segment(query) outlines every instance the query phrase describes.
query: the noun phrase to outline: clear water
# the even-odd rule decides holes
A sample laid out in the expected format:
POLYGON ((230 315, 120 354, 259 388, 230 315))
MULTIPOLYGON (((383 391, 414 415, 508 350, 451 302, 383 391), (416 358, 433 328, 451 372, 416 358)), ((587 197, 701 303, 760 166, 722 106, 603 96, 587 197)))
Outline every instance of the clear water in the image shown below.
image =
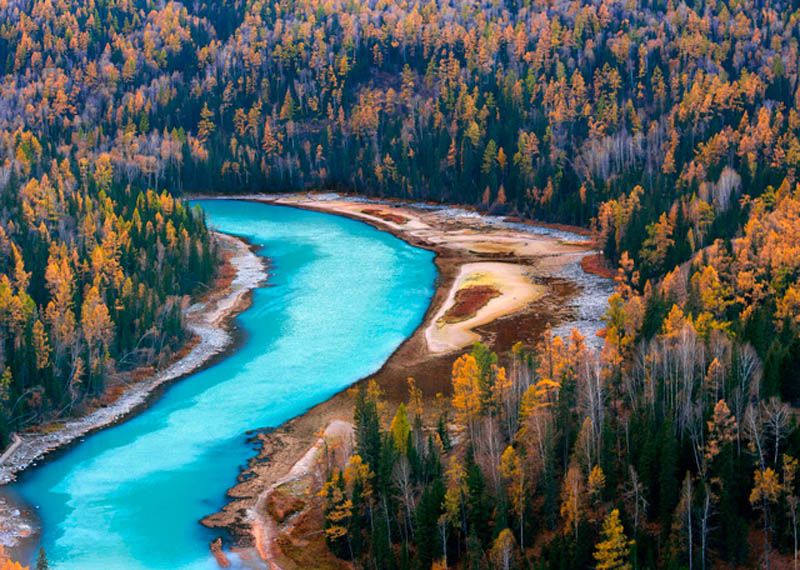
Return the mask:
POLYGON ((222 507, 225 491, 252 453, 244 432, 255 428, 276 426, 378 369, 398 345, 420 324, 434 290, 436 272, 432 254, 359 222, 332 215, 270 205, 225 200, 200 202, 212 227, 249 239, 270 261, 269 285, 255 291, 252 306, 236 320, 247 337, 237 350, 214 365, 175 383, 148 409, 127 422, 98 433, 28 473, 16 487, 16 492, 38 509, 43 528, 42 544, 48 552, 52 567, 59 569, 147 570, 206 569, 218 568, 209 553, 209 542, 219 534, 204 528, 196 521, 222 507))

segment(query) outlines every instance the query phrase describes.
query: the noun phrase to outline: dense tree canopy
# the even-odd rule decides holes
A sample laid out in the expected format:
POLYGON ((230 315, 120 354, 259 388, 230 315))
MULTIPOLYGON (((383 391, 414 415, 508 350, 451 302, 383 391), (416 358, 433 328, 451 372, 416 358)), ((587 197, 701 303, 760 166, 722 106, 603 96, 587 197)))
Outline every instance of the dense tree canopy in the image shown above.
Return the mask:
POLYGON ((788 404, 800 401, 800 131, 798 68, 800 12, 791 0, 441 0, 247 0, 176 2, 149 0, 0 0, 0 345, 0 435, 50 414, 65 414, 102 388, 110 372, 151 361, 182 338, 180 299, 212 275, 213 252, 202 217, 171 197, 185 191, 273 191, 331 187, 374 195, 462 203, 498 213, 592 226, 605 255, 620 268, 597 354, 580 337, 552 338, 498 357, 482 345, 454 362, 451 406, 429 430, 413 400, 391 420, 381 417, 375 391, 360 394, 356 405, 357 449, 343 473, 332 473, 325 487, 326 537, 335 554, 379 568, 443 565, 514 567, 534 562, 538 567, 708 567, 715 563, 747 564, 797 550, 797 434, 788 404), (764 543, 748 540, 755 523, 764 543))
POLYGON ((640 274, 639 288, 694 257, 692 288, 731 296, 715 309, 717 318, 745 330, 773 376, 796 363, 798 347, 785 337, 773 348, 760 336, 769 320, 783 320, 796 333, 798 267, 791 265, 791 242, 763 268, 758 247, 776 248, 780 241, 769 237, 774 223, 791 232, 797 199, 795 171, 800 161, 798 59, 800 14, 793 2, 748 0, 549 1, 423 2, 308 0, 199 2, 26 0, 0 3, 0 62, 6 77, 0 89, 0 140, 7 156, 0 180, 17 173, 25 189, 31 173, 40 177, 50 170, 49 161, 69 159, 74 178, 88 171, 98 187, 116 182, 160 189, 232 191, 338 187, 370 194, 465 203, 498 212, 594 226, 607 257, 616 262, 626 255, 640 274), (709 246, 725 265, 707 271, 701 258, 709 246))

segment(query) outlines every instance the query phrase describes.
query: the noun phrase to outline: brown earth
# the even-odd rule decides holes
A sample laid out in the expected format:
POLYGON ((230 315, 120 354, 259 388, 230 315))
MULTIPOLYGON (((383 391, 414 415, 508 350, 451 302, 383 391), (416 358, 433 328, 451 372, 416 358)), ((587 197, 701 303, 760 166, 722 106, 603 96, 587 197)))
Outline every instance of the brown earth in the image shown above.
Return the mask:
POLYGON ((377 217, 385 221, 394 223, 403 225, 409 221, 405 218, 396 214, 389 213, 379 209, 373 208, 367 208, 360 210, 365 214, 377 217))
POLYGON ((609 265, 604 256, 600 253, 596 253, 585 256, 581 260, 581 266, 584 272, 610 279, 614 279, 616 273, 609 265))

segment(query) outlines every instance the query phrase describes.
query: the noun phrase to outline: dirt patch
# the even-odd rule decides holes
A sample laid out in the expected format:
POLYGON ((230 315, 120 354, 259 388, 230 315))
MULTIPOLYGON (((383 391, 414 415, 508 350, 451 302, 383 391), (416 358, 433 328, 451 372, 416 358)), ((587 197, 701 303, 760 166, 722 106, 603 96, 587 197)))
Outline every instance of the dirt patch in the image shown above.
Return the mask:
POLYGON ((609 265, 604 257, 601 253, 595 253, 584 256, 581 260, 581 268, 587 273, 596 275, 604 278, 613 279, 616 273, 609 265))
POLYGON ((501 295, 500 291, 494 287, 489 285, 477 285, 463 288, 456 292, 453 305, 445 313, 441 319, 445 323, 451 324, 466 320, 472 317, 492 299, 501 295))
POLYGON ((441 354, 450 353, 465 348, 482 339, 481 335, 475 330, 480 327, 523 312, 527 306, 541 299, 547 292, 546 287, 536 282, 531 274, 534 270, 531 260, 517 258, 507 261, 487 260, 484 256, 481 262, 462 263, 459 267, 459 272, 439 310, 429 324, 425 332, 427 348, 431 353, 441 354), (483 306, 473 305, 473 314, 460 319, 444 319, 445 314, 457 305, 456 297, 460 291, 473 287, 489 287, 500 294, 492 296, 485 295, 483 306))
POLYGON ((366 208, 361 210, 361 212, 367 215, 375 217, 385 221, 399 225, 404 225, 408 223, 408 218, 394 213, 387 212, 383 210, 372 208, 366 208))
POLYGON ((278 487, 272 492, 267 500, 267 510, 269 514, 276 522, 281 523, 285 522, 288 517, 302 510, 305 506, 306 502, 282 487, 278 487))
POLYGON ((280 553, 273 566, 277 566, 282 570, 302 570, 313 568, 320 570, 338 570, 353 569, 352 565, 332 554, 322 537, 320 531, 324 523, 322 502, 319 498, 315 497, 307 509, 299 513, 290 526, 284 530, 276 540, 280 553))

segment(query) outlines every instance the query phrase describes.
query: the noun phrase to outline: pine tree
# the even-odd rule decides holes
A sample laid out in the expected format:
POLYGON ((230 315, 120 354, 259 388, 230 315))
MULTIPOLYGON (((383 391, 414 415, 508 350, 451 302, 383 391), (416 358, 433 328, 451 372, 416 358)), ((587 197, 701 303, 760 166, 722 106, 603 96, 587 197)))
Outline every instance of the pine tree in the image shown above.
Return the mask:
POLYGON ((381 437, 380 422, 376 402, 368 392, 366 387, 363 383, 358 390, 355 405, 354 421, 355 427, 355 435, 357 452, 376 474, 380 468, 381 446, 381 437))
POLYGON ((36 570, 49 570, 49 565, 44 548, 40 548, 38 554, 36 565, 36 570))
POLYGON ((440 558, 442 551, 442 546, 439 538, 438 521, 443 512, 443 506, 445 494, 445 487, 439 476, 431 484, 426 486, 419 500, 415 513, 416 527, 415 540, 417 551, 418 568, 429 568, 435 559, 440 558))

